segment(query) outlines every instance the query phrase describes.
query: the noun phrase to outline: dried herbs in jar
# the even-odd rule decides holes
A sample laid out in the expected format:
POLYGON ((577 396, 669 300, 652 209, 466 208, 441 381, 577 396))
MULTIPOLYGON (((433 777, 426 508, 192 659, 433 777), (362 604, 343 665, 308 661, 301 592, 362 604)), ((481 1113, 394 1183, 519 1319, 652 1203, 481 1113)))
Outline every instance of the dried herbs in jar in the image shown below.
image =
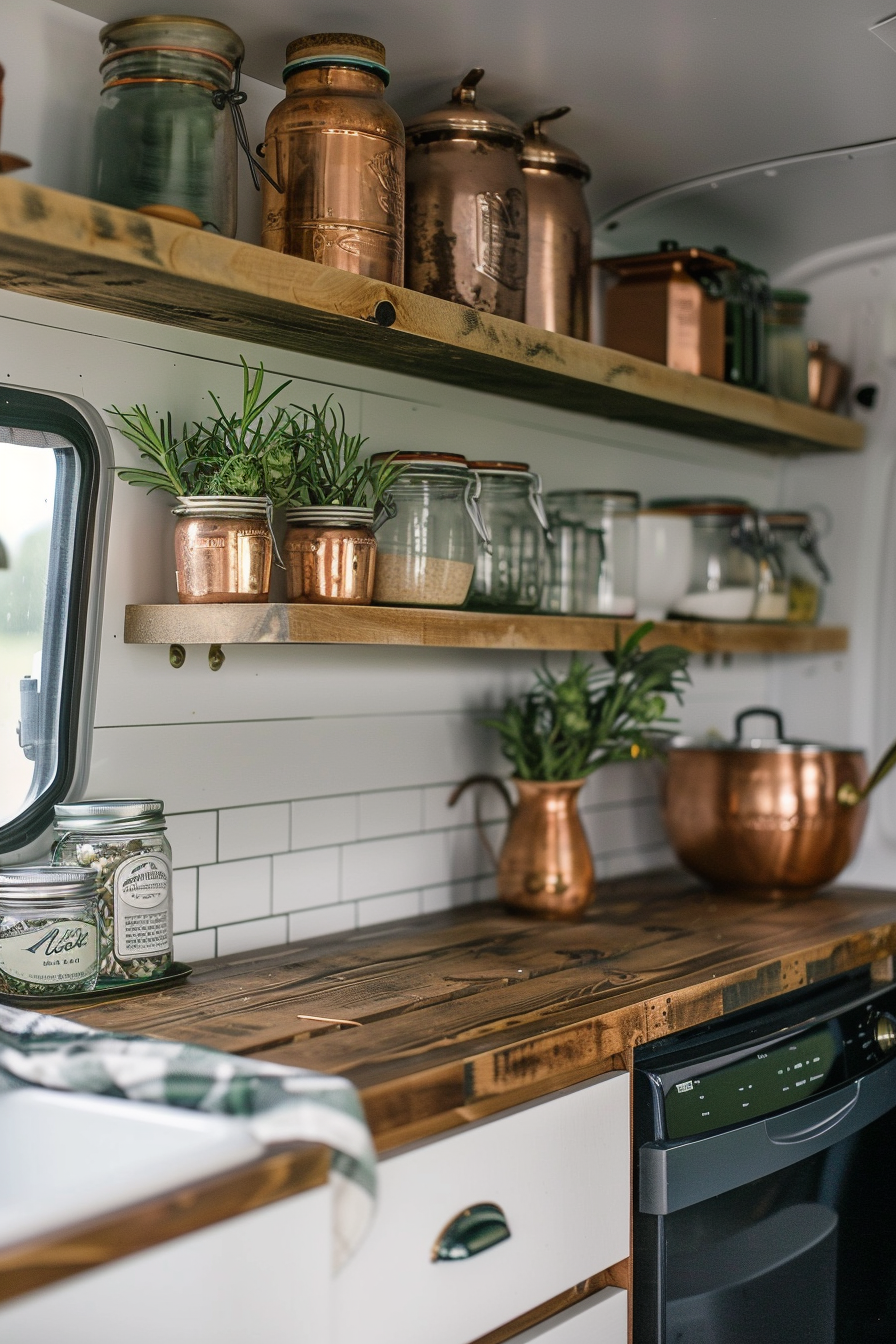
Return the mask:
POLYGON ((58 867, 26 867, 0 870, 0 993, 39 998, 88 992, 96 986, 100 945, 96 877, 91 870, 58 867))
POLYGON ((157 800, 101 800, 55 806, 57 839, 53 853, 53 864, 78 866, 96 872, 101 926, 100 978, 104 980, 145 980, 161 974, 172 963, 171 850, 165 834, 164 804, 157 800))

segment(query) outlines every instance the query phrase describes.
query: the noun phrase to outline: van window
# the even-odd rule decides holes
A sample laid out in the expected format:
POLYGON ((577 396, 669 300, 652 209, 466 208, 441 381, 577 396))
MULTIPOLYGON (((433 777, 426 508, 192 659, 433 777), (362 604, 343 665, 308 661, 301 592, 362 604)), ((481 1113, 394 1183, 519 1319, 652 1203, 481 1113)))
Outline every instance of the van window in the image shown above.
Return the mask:
POLYGON ((0 395, 0 854, 23 846, 40 834, 49 823, 54 802, 64 796, 73 776, 92 535, 99 463, 97 444, 85 420, 68 403, 37 393, 8 390, 0 395))

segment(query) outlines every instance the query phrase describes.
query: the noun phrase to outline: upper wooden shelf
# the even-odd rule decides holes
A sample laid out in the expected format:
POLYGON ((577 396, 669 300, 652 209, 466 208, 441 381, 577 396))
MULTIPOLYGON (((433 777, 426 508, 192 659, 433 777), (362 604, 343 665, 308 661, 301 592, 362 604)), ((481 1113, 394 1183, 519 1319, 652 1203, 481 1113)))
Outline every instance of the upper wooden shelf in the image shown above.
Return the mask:
POLYGON ((242 243, 8 178, 0 180, 0 287, 164 323, 427 378, 546 405, 641 424, 772 454, 860 450, 864 428, 854 421, 708 379, 691 376, 639 358, 480 313, 455 304, 242 243), (396 318, 390 327, 379 325, 373 313, 385 301, 393 306, 396 318))
MULTIPOLYGON (((590 617, 500 614, 427 608, 350 607, 306 604, 270 603, 264 604, 133 605, 125 608, 125 642, 133 644, 357 644, 456 648, 559 651, 605 651, 613 648, 616 627, 624 637, 637 627, 637 621, 590 617)), ((813 627, 754 622, 734 623, 659 621, 644 642, 645 648, 671 642, 697 653, 781 653, 804 654, 845 651, 849 645, 846 627, 813 627)))

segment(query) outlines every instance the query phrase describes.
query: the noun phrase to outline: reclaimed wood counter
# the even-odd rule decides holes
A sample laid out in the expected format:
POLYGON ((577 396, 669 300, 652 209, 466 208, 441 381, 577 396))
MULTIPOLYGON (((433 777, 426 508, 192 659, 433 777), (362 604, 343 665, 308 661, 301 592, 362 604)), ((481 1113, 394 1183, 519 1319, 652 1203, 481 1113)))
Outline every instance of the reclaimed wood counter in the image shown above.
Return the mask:
POLYGON ((710 894, 676 870, 600 884, 597 904, 576 923, 542 923, 510 915, 494 904, 479 905, 200 964, 189 983, 163 992, 65 1010, 66 1015, 98 1028, 168 1037, 272 1061, 346 1075, 358 1085, 380 1151, 459 1125, 608 1070, 630 1066, 632 1049, 641 1043, 866 965, 877 964, 876 974, 890 976, 896 944, 896 892, 842 888, 807 900, 762 902, 710 894))

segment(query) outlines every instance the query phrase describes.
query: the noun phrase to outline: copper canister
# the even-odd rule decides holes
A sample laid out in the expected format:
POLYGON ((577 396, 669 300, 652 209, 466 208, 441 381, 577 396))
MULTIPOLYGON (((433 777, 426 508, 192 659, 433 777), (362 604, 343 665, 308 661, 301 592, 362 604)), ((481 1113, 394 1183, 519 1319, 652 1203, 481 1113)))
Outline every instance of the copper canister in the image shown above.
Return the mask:
POLYGON ((480 67, 469 72, 452 93, 451 101, 407 125, 407 249, 406 282, 408 287, 483 311, 522 321, 525 316, 527 249, 526 187, 520 160, 524 132, 511 120, 478 104, 476 88, 484 72, 480 67))
POLYGON ((587 340, 589 336, 591 221, 582 186, 590 179, 590 169, 574 151, 549 138, 543 130, 544 123, 564 116, 571 109, 562 106, 526 124, 522 163, 526 186, 528 214, 528 260, 525 319, 529 325, 587 340))
POLYGON ((382 96, 390 77, 385 65, 385 48, 374 39, 352 34, 318 34, 297 39, 288 46, 284 74, 287 96, 268 117, 263 150, 266 167, 283 188, 282 194, 266 182, 262 183, 262 244, 271 249, 391 283, 403 283, 404 176, 404 131, 401 121, 382 96))
POLYGON ((376 541, 373 531, 374 510, 370 508, 298 506, 287 511, 288 527, 284 547, 288 601, 348 605, 369 605, 372 600, 375 573, 376 541))
POLYGON ((602 258, 597 264, 611 279, 604 297, 602 344, 688 373, 723 380, 725 375, 725 301, 717 277, 721 271, 737 269, 733 259, 697 248, 679 248, 675 242, 667 242, 655 254, 602 258))
MULTIPOLYGON (((32 166, 29 161, 16 155, 3 152, 0 152, 0 173, 5 173, 32 166)), ((0 119, 2 119, 3 97, 3 84, 5 77, 4 67, 0 64, 0 119)))
POLYGON ((222 497, 182 497, 174 511, 178 519, 175 530, 175 551, 178 600, 185 604, 253 602, 267 602, 269 593, 272 552, 272 540, 266 516, 266 501, 262 498, 222 497))

